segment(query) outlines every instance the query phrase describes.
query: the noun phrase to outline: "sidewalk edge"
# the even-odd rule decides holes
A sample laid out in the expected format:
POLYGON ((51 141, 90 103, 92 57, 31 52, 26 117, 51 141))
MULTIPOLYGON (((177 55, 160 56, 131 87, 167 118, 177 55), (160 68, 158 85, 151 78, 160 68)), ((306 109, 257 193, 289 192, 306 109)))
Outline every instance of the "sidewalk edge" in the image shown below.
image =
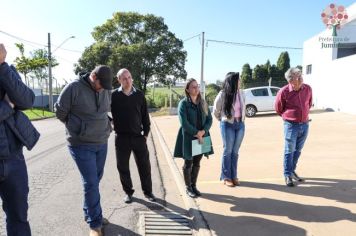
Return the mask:
POLYGON ((194 230, 197 232, 195 235, 202 236, 213 236, 213 235, 206 220, 203 215, 195 201, 191 198, 186 195, 185 189, 185 185, 182 177, 176 164, 173 159, 172 155, 169 150, 161 133, 157 126, 156 122, 151 118, 153 126, 158 138, 158 142, 162 149, 165 157, 173 175, 178 187, 178 189, 183 199, 184 204, 187 211, 190 217, 192 217, 194 230))

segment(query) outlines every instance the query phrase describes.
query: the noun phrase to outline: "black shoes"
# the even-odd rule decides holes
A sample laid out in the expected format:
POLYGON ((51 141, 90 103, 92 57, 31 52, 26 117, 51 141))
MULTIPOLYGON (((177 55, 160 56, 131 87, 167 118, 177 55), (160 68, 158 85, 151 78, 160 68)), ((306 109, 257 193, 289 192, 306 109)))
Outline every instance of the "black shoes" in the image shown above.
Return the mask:
POLYGON ((192 189, 196 196, 201 196, 201 192, 197 189, 195 185, 192 185, 192 189))
POLYGON ((157 201, 156 200, 155 196, 151 193, 147 193, 149 194, 144 194, 144 195, 149 201, 153 202, 157 201))
POLYGON ((191 186, 187 187, 186 188, 186 192, 188 196, 192 198, 196 198, 197 196, 197 194, 196 194, 191 186))
POLYGON ((132 203, 132 195, 126 194, 126 196, 124 198, 124 202, 128 204, 131 203, 132 203))
POLYGON ((289 187, 294 187, 294 184, 291 176, 287 176, 285 179, 286 185, 289 187))
MULTIPOLYGON (((156 200, 155 196, 151 193, 147 193, 149 194, 144 194, 144 195, 149 201, 153 202, 157 201, 156 200)), ((132 203, 133 199, 132 195, 126 194, 124 198, 124 202, 128 204, 131 203, 132 203)))
POLYGON ((299 177, 296 173, 297 172, 293 172, 291 175, 292 179, 293 179, 299 182, 304 182, 305 180, 304 179, 299 177))

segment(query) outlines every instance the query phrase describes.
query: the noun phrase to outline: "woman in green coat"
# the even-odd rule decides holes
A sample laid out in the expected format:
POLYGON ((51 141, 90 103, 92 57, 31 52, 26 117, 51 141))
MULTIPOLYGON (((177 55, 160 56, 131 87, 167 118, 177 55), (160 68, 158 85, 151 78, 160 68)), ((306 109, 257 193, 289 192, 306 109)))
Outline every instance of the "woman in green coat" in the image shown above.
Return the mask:
MULTIPOLYGON (((196 184, 200 167, 200 162, 202 158, 203 154, 198 155, 192 156, 192 140, 198 139, 199 143, 204 143, 204 137, 209 137, 209 130, 212 124, 212 117, 206 101, 202 99, 197 81, 194 79, 189 79, 186 84, 185 89, 185 97, 179 102, 178 109, 178 115, 181 126, 178 132, 174 153, 174 157, 179 157, 184 159, 183 172, 187 195, 193 198, 201 195, 200 191, 197 189, 196 184)), ((205 157, 213 153, 212 146, 209 152, 204 153, 205 157)))

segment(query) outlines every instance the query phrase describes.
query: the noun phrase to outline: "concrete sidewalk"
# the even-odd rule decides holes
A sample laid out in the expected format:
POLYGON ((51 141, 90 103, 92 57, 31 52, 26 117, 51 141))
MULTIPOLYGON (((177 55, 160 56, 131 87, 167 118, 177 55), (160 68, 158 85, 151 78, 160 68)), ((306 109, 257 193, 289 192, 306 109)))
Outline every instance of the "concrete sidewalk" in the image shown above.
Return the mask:
MULTIPOLYGON (((221 165, 222 143, 218 121, 214 120, 211 133, 215 154, 208 159, 204 158, 201 164, 201 171, 198 182, 199 189, 203 192, 203 196, 196 199, 196 203, 209 226, 213 234, 226 236, 231 235, 274 235, 313 235, 317 236, 334 235, 356 235, 356 116, 342 113, 334 113, 319 111, 313 111, 311 115, 310 131, 297 170, 301 176, 306 177, 307 181, 294 188, 287 188, 284 183, 283 172, 283 127, 281 118, 274 114, 264 114, 251 118, 246 119, 246 132, 240 151, 238 170, 241 186, 233 188, 226 187, 219 179, 221 165)), ((178 116, 165 116, 153 118, 168 148, 172 154, 179 125, 178 116)), ((179 171, 183 163, 182 159, 174 159, 179 171)))

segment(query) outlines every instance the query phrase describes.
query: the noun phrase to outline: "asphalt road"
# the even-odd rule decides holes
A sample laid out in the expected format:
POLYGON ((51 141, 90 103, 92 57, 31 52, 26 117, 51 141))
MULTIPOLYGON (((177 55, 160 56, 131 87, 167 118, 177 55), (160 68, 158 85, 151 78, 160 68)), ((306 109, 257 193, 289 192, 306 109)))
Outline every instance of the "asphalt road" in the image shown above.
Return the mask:
MULTIPOLYGON (((66 144, 65 137, 64 125, 55 119, 46 119, 48 120, 35 121, 34 124, 41 134, 41 138, 35 148, 29 152, 26 149, 25 154, 29 176, 30 189, 29 200, 29 218, 33 236, 41 235, 45 236, 56 235, 88 235, 89 228, 83 219, 82 206, 83 199, 82 186, 79 173, 74 162, 69 154, 66 144)), ((148 143, 152 168, 153 189, 155 194, 158 199, 158 203, 149 203, 143 196, 135 162, 132 157, 130 162, 133 182, 135 191, 133 204, 125 204, 123 201, 124 194, 119 179, 119 175, 116 169, 116 164, 114 148, 114 134, 112 134, 109 140, 109 150, 106 163, 104 175, 100 185, 101 193, 101 200, 104 216, 108 218, 111 224, 105 227, 105 235, 128 235, 139 235, 138 214, 139 211, 155 210, 160 210, 165 203, 164 198, 164 190, 153 146, 151 137, 149 138, 148 143)), ((0 235, 6 235, 5 230, 5 216, 3 212, 0 216, 0 235)))

